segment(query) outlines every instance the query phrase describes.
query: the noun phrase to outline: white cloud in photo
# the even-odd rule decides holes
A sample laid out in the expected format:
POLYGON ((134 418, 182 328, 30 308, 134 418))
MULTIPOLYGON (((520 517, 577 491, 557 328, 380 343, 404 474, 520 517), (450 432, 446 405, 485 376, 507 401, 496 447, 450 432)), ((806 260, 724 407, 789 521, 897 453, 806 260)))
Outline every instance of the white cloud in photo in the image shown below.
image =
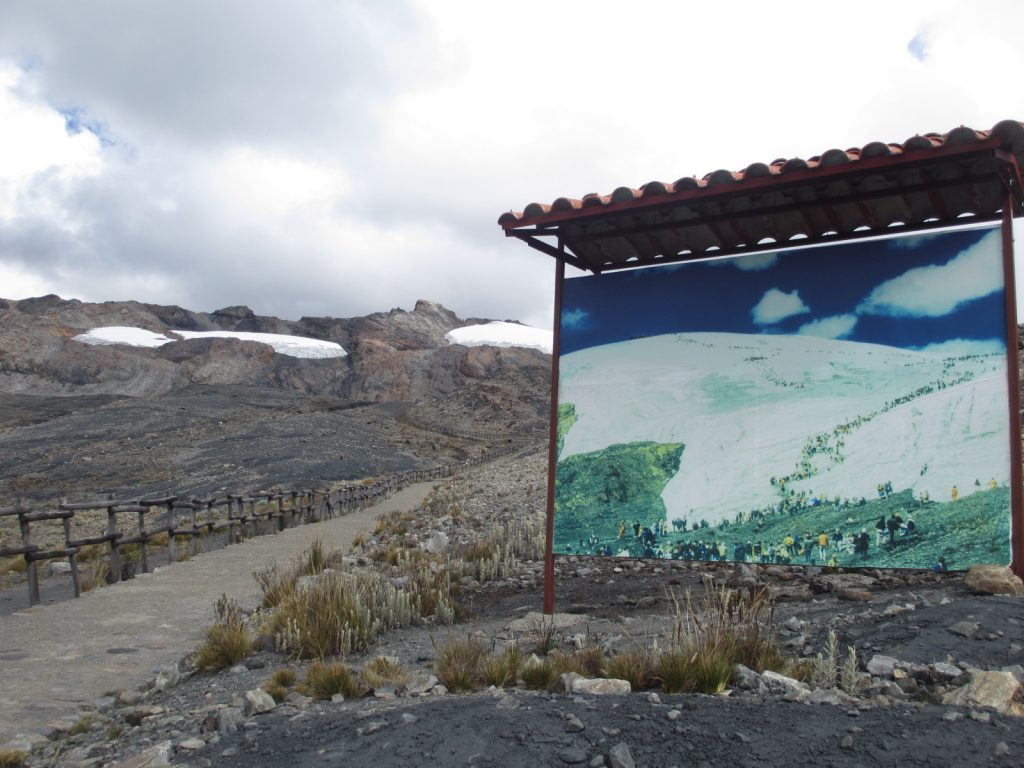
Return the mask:
POLYGON ((954 356, 972 354, 1002 354, 1006 352, 1006 347, 1004 341, 997 339, 988 339, 982 340, 957 338, 917 348, 916 351, 932 355, 945 356, 954 356))
POLYGON ((809 309, 800 297, 797 290, 787 293, 775 288, 771 288, 764 294, 759 302, 752 308, 751 312, 754 322, 759 325, 768 325, 776 323, 786 318, 809 312, 809 309))
MULTIPOLYGON (((883 141, 966 125, 982 129, 1024 113, 1024 93, 989 74, 1024 70, 1017 31, 1024 25, 1024 2, 992 0, 983 11, 949 0, 864 1, 862 14, 887 19, 870 30, 871 57, 864 57, 864 33, 845 23, 844 7, 823 7, 817 12, 750 1, 699 6, 639 0, 632 5, 524 0, 497 25, 492 5, 471 0, 360 0, 272 2, 268 0, 98 0, 88 3, 35 0, 0 4, 0 264, 55 293, 96 301, 132 298, 205 310, 246 303, 262 314, 352 316, 432 298, 466 317, 515 318, 539 327, 551 327, 554 261, 501 234, 496 218, 528 204, 689 176, 883 141), (689 59, 718 61, 723 36, 746 55, 721 63, 713 78, 690 80, 686 99, 664 100, 664 83, 600 62, 647 61, 652 51, 674 50, 685 27, 689 59), (796 78, 819 98, 792 105, 785 120, 767 120, 751 130, 750 114, 774 114, 778 84, 796 78), (873 82, 855 104, 835 82, 873 82), (783 26, 796 43, 781 47, 763 30, 783 26), (717 117, 714 125, 692 119, 692 104, 702 104, 717 117), (660 106, 638 141, 638 120, 653 104, 660 106), (509 93, 531 92, 510 108, 509 93), (573 75, 601 67, 601 78, 573 75), (585 14, 589 34, 574 34, 585 14), (545 87, 569 78, 572 89, 545 87)), ((737 268, 767 268, 772 257, 764 254, 737 261, 737 268)), ((14 283, 3 282, 0 295, 13 293, 14 283)))
POLYGON ((776 264, 778 260, 778 254, 774 252, 768 253, 760 253, 747 255, 736 258, 731 262, 734 266, 743 271, 762 271, 770 268, 776 264))
POLYGON ((563 311, 561 319, 563 327, 578 330, 585 328, 589 325, 589 312, 581 308, 574 308, 574 309, 563 311))
POLYGON ((858 314, 869 314, 899 317, 938 317, 948 314, 967 302, 986 296, 1001 289, 1003 282, 1000 230, 993 230, 976 243, 963 250, 947 263, 914 268, 877 286, 857 308, 858 314))
POLYGON ((839 339, 848 337, 854 329, 857 323, 857 317, 851 313, 817 319, 802 326, 795 332, 799 335, 813 336, 832 339, 839 339))

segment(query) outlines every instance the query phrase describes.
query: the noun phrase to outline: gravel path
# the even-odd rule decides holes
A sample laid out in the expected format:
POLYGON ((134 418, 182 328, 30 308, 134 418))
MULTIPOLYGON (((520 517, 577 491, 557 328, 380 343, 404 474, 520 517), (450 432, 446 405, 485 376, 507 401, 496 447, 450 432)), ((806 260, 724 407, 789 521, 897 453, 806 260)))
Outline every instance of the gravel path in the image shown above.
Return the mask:
POLYGON ((394 510, 407 511, 419 506, 435 484, 430 482, 410 486, 385 501, 358 513, 257 538, 217 551, 200 555, 135 579, 86 593, 81 599, 20 611, 0 621, 0 744, 17 733, 45 732, 47 723, 77 713, 79 704, 93 701, 110 690, 136 687, 153 678, 160 667, 177 661, 197 646, 214 619, 213 604, 223 593, 246 607, 255 607, 262 596, 251 574, 256 570, 298 555, 319 537, 330 548, 349 549, 354 534, 371 526, 378 515, 394 510))

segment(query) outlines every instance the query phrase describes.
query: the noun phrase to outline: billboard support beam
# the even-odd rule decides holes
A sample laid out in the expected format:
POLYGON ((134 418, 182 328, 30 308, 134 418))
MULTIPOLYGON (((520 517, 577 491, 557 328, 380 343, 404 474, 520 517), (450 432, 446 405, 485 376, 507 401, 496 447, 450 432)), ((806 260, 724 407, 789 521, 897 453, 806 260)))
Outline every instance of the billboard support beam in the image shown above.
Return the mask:
POLYGON ((1009 185, 1004 189, 1001 227, 1006 325, 1008 396, 1010 427, 1010 465, 1011 567, 1016 575, 1024 577, 1024 505, 1022 501, 1022 456, 1020 410, 1021 405, 1019 371, 1019 345, 1016 309, 1016 289, 1013 255, 1013 213, 1014 201, 1012 191, 1009 185))
POLYGON ((548 467, 547 502, 545 531, 544 614, 551 616, 554 612, 554 565, 553 542, 554 508, 556 487, 555 480, 555 472, 557 461, 558 400, 562 290, 565 272, 565 262, 558 258, 556 265, 551 386, 548 467))

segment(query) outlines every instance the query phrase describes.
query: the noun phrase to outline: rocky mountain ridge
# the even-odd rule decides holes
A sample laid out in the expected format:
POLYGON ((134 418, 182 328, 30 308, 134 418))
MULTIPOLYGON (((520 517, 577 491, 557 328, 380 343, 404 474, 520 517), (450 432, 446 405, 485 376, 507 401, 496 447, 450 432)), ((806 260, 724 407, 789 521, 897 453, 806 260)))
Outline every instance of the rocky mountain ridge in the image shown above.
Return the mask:
POLYGON ((448 395, 472 383, 525 371, 540 373, 549 369, 551 358, 533 350, 514 348, 468 348, 448 345, 444 335, 455 328, 488 321, 479 319, 464 320, 440 304, 421 299, 411 311, 396 309, 355 318, 305 317, 297 321, 259 315, 246 306, 227 307, 208 313, 132 301, 94 304, 52 295, 15 301, 0 299, 0 392, 45 395, 104 395, 137 396, 166 394, 196 384, 260 386, 372 402, 405 401, 448 395), (307 360, 280 355, 262 343, 222 338, 179 340, 154 349, 121 345, 89 346, 73 339, 80 333, 102 326, 133 326, 161 333, 177 329, 193 331, 245 331, 303 336, 337 342, 349 352, 348 357, 325 360, 307 360))

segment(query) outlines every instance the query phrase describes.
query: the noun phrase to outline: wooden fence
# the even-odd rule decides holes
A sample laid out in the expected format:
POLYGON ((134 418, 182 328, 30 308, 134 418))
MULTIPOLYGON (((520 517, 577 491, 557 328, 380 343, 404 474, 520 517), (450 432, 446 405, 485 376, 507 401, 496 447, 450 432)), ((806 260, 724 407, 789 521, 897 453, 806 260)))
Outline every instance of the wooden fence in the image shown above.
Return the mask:
POLYGON ((78 559, 82 548, 91 545, 107 545, 109 561, 108 581, 119 582, 122 574, 121 548, 137 545, 138 567, 144 573, 150 571, 149 554, 155 539, 164 540, 168 564, 177 561, 177 539, 186 538, 191 542, 218 531, 227 531, 226 543, 230 544, 251 536, 280 531, 301 524, 321 521, 372 506, 411 484, 453 476, 459 469, 472 467, 523 450, 521 445, 509 444, 459 463, 389 474, 368 481, 352 482, 330 490, 259 491, 247 494, 199 497, 172 495, 127 499, 74 502, 62 500, 56 509, 33 509, 19 503, 12 507, 0 508, 0 518, 16 516, 20 527, 21 546, 0 548, 0 558, 24 558, 31 606, 40 603, 38 564, 43 561, 68 559, 75 597, 81 596, 82 585, 78 559), (106 511, 106 524, 101 535, 76 537, 74 523, 75 513, 106 511), (60 525, 63 529, 63 548, 45 550, 33 543, 32 524, 60 525))

